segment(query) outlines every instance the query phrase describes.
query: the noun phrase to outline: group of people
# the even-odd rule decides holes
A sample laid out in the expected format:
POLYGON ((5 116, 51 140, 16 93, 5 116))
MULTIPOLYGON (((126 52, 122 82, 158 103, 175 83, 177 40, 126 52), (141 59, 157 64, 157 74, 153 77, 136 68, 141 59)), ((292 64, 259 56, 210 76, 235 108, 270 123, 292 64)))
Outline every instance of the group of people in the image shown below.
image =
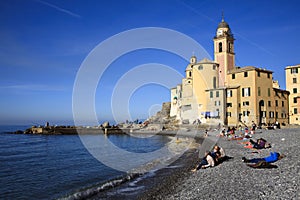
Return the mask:
MULTIPOLYGON (((209 167, 213 167, 219 164, 228 158, 225 153, 224 149, 221 147, 217 145, 215 145, 212 151, 207 151, 205 152, 205 156, 199 161, 195 168, 190 171, 194 172, 200 169, 204 169, 209 167)), ((261 158, 258 158, 248 159, 244 157, 242 159, 243 162, 247 163, 251 163, 253 164, 248 164, 248 166, 253 167, 271 167, 270 163, 276 162, 277 161, 281 159, 286 156, 280 154, 277 152, 271 152, 269 156, 261 158)), ((242 144, 246 144, 246 148, 260 149, 271 148, 271 144, 266 141, 265 139, 261 138, 260 138, 255 141, 251 139, 247 142, 242 144)), ((225 137, 228 133, 230 134, 234 134, 235 129, 234 128, 232 129, 228 129, 227 134, 226 133, 224 128, 221 133, 226 134, 224 135, 225 137)), ((257 127, 255 123, 253 122, 251 129, 252 133, 253 132, 255 131, 257 127)), ((208 135, 206 130, 205 135, 206 138, 208 135)), ((247 139, 244 136, 243 139, 247 139)))
POLYGON ((215 145, 212 151, 206 151, 204 156, 194 169, 190 170, 193 172, 194 172, 200 169, 204 169, 209 167, 213 167, 218 164, 224 161, 226 157, 226 156, 225 152, 223 148, 217 145, 215 145))

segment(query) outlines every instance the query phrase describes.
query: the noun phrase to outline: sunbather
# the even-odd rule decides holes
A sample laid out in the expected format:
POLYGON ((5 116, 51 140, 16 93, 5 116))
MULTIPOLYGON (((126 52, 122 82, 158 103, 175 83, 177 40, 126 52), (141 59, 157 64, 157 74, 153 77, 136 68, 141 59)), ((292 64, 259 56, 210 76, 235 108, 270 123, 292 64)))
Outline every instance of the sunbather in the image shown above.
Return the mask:
POLYGON ((259 158, 247 159, 244 157, 242 157, 242 161, 248 163, 257 163, 261 162, 272 163, 277 161, 283 158, 284 156, 285 158, 285 155, 281 155, 277 152, 270 152, 270 156, 262 158, 259 158))
POLYGON ((194 172, 197 171, 197 170, 206 168, 210 167, 214 167, 215 166, 215 162, 211 155, 212 154, 208 151, 207 150, 204 157, 196 167, 196 168, 190 171, 194 172))

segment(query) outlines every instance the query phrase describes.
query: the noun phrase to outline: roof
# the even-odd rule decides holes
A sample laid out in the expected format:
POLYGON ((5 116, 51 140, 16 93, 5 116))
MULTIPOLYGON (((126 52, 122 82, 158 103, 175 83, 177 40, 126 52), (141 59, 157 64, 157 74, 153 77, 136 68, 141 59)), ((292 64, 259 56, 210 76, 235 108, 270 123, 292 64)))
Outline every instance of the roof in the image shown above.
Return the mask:
POLYGON ((300 64, 292 66, 287 66, 285 69, 285 70, 293 68, 299 68, 300 66, 300 64))
POLYGON ((229 28, 229 26, 227 22, 226 22, 222 19, 223 20, 219 23, 218 28, 229 28))
POLYGON ((214 61, 210 60, 207 58, 202 58, 204 59, 200 60, 201 61, 196 64, 219 64, 214 61))
POLYGON ((289 93, 287 94, 291 93, 289 91, 277 88, 273 88, 273 90, 278 92, 289 93))
POLYGON ((228 23, 224 21, 224 14, 222 11, 222 21, 219 23, 218 28, 229 28, 229 27, 228 23))
POLYGON ((228 72, 229 74, 238 73, 249 71, 253 71, 253 70, 261 72, 269 73, 273 73, 273 71, 260 68, 258 68, 251 66, 244 66, 246 67, 239 68, 235 68, 231 70, 228 72))

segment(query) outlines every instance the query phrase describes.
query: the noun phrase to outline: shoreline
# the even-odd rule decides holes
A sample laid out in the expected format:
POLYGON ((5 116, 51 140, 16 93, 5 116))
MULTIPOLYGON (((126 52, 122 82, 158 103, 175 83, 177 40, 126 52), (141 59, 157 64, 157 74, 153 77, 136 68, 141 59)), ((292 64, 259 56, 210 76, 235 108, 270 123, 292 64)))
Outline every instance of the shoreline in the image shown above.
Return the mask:
MULTIPOLYGON (((144 194, 146 194, 150 191, 155 191, 157 183, 159 183, 160 187, 166 187, 176 180, 181 177, 183 172, 189 172, 190 168, 196 164, 196 159, 198 155, 196 146, 202 143, 203 139, 204 138, 199 137, 195 138, 195 144, 193 145, 176 160, 168 166, 164 168, 158 169, 160 170, 151 171, 144 173, 144 174, 115 187, 109 188, 108 190, 102 191, 94 195, 88 197, 87 199, 90 200, 104 199, 109 200, 109 199, 116 200, 132 199, 131 200, 143 199, 144 194), (123 193, 123 191, 127 191, 128 189, 131 191, 123 193), (135 190, 136 186, 139 189, 135 190)), ((152 199, 152 197, 149 198, 152 199)))
POLYGON ((227 155, 234 158, 214 167, 202 170, 195 173, 189 171, 194 166, 191 162, 182 173, 177 173, 162 180, 157 179, 156 186, 138 196, 136 199, 144 200, 151 199, 242 199, 259 199, 263 198, 270 199, 299 199, 299 174, 300 158, 298 144, 300 141, 300 129, 294 129, 262 130, 263 131, 252 136, 256 139, 262 137, 272 144, 272 148, 259 150, 259 153, 253 153, 254 151, 244 148, 238 141, 229 141, 225 138, 220 138, 218 144, 225 149, 227 155), (269 169, 254 169, 249 167, 240 160, 243 156, 250 158, 267 156, 272 151, 276 151, 285 154, 286 157, 274 163, 279 168, 269 169))

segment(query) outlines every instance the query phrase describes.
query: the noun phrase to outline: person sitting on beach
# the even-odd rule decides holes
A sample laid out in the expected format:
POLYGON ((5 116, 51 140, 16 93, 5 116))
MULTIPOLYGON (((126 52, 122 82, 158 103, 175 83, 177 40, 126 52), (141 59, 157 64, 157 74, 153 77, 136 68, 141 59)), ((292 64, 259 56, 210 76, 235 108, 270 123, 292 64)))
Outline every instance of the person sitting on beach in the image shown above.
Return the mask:
POLYGON ((208 137, 208 131, 206 130, 204 134, 204 137, 208 137))
POLYGON ((212 156, 215 162, 219 164, 220 162, 221 164, 222 160, 223 162, 226 156, 225 152, 223 148, 217 145, 215 145, 212 152, 211 151, 211 156, 212 156))
POLYGON ((270 152, 270 156, 262 158, 259 158, 247 159, 244 157, 242 157, 242 161, 246 163, 261 163, 259 162, 273 163, 285 157, 285 155, 281 155, 277 152, 270 152))
POLYGON ((248 127, 246 125, 244 131, 245 129, 245 136, 248 135, 249 131, 248 127))
POLYGON ((209 167, 213 167, 215 166, 215 162, 211 155, 212 154, 208 151, 206 151, 204 158, 201 160, 199 164, 197 164, 196 168, 190 171, 194 172, 200 169, 204 169, 209 167))
POLYGON ((226 129, 224 128, 219 132, 221 133, 217 136, 222 137, 223 137, 227 135, 226 133, 226 129))

